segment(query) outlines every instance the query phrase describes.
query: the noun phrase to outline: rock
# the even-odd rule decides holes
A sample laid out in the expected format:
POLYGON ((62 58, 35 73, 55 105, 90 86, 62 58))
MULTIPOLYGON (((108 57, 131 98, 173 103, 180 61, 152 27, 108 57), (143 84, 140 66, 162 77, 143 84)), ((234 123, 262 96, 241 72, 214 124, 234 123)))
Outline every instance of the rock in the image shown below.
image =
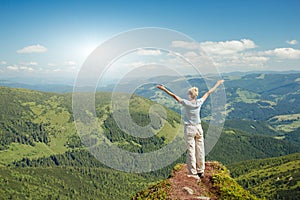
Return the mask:
POLYGON ((183 191, 187 192, 188 194, 193 195, 194 193, 193 189, 192 189, 188 187, 183 187, 183 191))
POLYGON ((205 200, 210 200, 210 197, 197 197, 194 199, 205 200))

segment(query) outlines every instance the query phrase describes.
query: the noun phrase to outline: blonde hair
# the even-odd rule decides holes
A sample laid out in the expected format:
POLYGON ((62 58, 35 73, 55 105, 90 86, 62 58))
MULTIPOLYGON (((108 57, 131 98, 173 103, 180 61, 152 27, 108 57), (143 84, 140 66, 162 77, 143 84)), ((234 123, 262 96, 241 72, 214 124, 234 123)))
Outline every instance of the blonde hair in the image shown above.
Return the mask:
POLYGON ((193 97, 191 98, 196 98, 198 95, 198 88, 197 87, 193 87, 188 90, 189 94, 193 97))

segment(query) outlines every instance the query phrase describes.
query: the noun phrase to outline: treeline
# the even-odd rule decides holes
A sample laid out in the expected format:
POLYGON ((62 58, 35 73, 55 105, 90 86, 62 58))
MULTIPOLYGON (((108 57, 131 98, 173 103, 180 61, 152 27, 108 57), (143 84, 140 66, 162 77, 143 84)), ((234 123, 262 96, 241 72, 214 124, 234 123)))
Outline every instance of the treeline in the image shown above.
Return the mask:
POLYGON ((291 132, 287 134, 286 133, 285 139, 294 143, 300 146, 300 128, 296 129, 296 130, 291 132))
POLYGON ((30 121, 25 121, 21 119, 15 119, 11 120, 7 119, 4 121, 0 121, 0 144, 1 142, 0 150, 2 150, 7 149, 9 144, 13 142, 19 143, 26 144, 33 146, 35 145, 35 142, 42 142, 47 144, 50 142, 49 131, 48 132, 46 128, 47 124, 39 123, 34 123, 30 121))
POLYGON ((281 133, 279 133, 273 129, 264 121, 253 121, 249 120, 233 119, 228 119, 227 121, 226 119, 224 126, 228 128, 237 129, 248 133, 259 134, 263 135, 276 136, 280 134, 281 133))
MULTIPOLYGON (((47 130, 47 126, 50 126, 49 122, 44 122, 37 123, 32 121, 37 117, 32 111, 30 105, 40 105, 38 104, 44 105, 44 103, 56 94, 20 89, 16 89, 3 87, 0 87, 0 94, 1 92, 0 101, 0 145, 1 143, 0 150, 7 149, 9 144, 15 142, 34 146, 34 142, 42 142, 48 144, 50 141, 50 135, 51 133, 47 130)), ((60 101, 65 102, 62 100, 63 96, 61 95, 57 95, 61 98, 60 101)))
MULTIPOLYGON (((63 154, 53 155, 47 157, 43 157, 36 159, 23 158, 22 160, 13 162, 13 163, 8 165, 8 167, 12 167, 25 168, 32 167, 36 168, 45 167, 76 167, 99 168, 104 168, 114 170, 105 165, 98 160, 92 155, 91 155, 89 151, 82 149, 81 150, 77 149, 77 150, 68 151, 63 154)), ((170 173, 174 166, 178 163, 185 163, 186 157, 184 153, 182 156, 178 158, 178 159, 168 166, 158 170, 150 172, 139 174, 145 178, 158 180, 159 179, 164 179, 168 177, 170 173)))
POLYGON ((232 129, 225 129, 221 135, 217 143, 207 157, 210 160, 215 160, 219 161, 224 164, 231 164, 237 162, 254 159, 261 158, 275 157, 300 152, 300 148, 298 145, 285 141, 275 139, 269 136, 265 136, 256 134, 248 134, 238 130, 232 129))
POLYGON ((51 167, 62 166, 60 167, 66 166, 87 167, 107 167, 100 162, 92 155, 86 150, 78 150, 80 149, 76 150, 68 151, 63 154, 52 155, 48 157, 43 157, 36 159, 23 158, 22 160, 13 162, 13 163, 8 166, 23 167, 51 167))
POLYGON ((81 167, 63 167, 13 168, 6 168, 0 167, 0 199, 96 199, 128 199, 138 191, 146 188, 152 180, 150 179, 146 179, 139 175, 125 173, 103 168, 81 167))
POLYGON ((160 149, 164 144, 165 138, 163 137, 159 137, 156 135, 151 136, 153 137, 145 138, 135 137, 127 133, 126 133, 119 128, 112 115, 109 115, 107 119, 104 122, 104 133, 107 138, 108 139, 112 142, 118 144, 118 146, 129 151, 134 152, 142 153, 149 152, 160 149))

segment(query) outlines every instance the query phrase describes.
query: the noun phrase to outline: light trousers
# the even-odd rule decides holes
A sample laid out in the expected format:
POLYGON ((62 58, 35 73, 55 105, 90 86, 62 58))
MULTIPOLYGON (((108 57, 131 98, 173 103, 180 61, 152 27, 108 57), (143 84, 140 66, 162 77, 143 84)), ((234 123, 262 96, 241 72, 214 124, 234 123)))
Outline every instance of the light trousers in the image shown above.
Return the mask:
POLYGON ((205 167, 205 156, 204 143, 203 130, 201 124, 196 124, 198 125, 185 125, 184 130, 185 139, 187 147, 187 164, 188 170, 190 174, 204 173, 205 167))

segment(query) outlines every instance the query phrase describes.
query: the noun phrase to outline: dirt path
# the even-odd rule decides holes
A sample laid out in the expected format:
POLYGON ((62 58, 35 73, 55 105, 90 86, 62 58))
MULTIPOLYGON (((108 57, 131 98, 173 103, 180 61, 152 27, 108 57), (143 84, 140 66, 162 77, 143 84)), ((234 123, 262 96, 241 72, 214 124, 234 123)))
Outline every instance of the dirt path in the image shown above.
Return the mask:
POLYGON ((181 169, 177 170, 174 170, 172 175, 171 176, 170 180, 172 187, 172 188, 169 192, 168 196, 172 199, 184 200, 203 199, 203 200, 210 199, 214 200, 217 199, 216 193, 216 189, 214 187, 213 189, 212 180, 212 174, 215 169, 213 163, 207 161, 204 177, 198 180, 194 178, 186 176, 188 175, 187 167, 185 163, 180 165, 181 169), (189 194, 192 192, 194 194, 189 194))

